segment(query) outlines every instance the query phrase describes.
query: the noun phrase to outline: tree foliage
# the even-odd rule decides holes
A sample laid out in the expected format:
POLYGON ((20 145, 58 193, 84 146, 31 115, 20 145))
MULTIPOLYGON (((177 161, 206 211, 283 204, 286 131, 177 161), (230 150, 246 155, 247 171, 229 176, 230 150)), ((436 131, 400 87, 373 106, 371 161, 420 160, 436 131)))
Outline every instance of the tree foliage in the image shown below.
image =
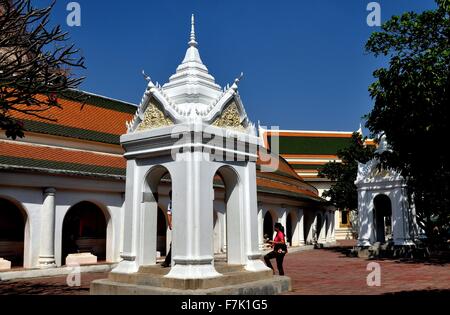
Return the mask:
POLYGON ((341 210, 356 210, 358 206, 357 193, 357 189, 354 183, 357 176, 358 166, 358 162, 367 163, 373 156, 374 148, 364 144, 365 140, 360 133, 355 132, 352 136, 349 146, 338 151, 337 155, 341 162, 330 162, 324 165, 319 174, 320 177, 327 178, 334 182, 330 189, 324 192, 323 196, 330 198, 331 203, 341 210))
POLYGON ((450 102, 449 98, 450 76, 450 45, 449 41, 450 31, 450 0, 439 0, 436 9, 421 13, 407 12, 400 16, 395 16, 382 25, 381 31, 373 33, 366 44, 366 50, 376 56, 384 56, 390 59, 388 67, 379 69, 374 72, 375 82, 368 88, 374 101, 374 108, 367 116, 367 126, 373 134, 385 133, 392 152, 385 152, 380 157, 383 166, 395 169, 406 179, 410 198, 415 204, 419 224, 430 236, 434 227, 448 228, 450 216, 450 156, 448 148, 448 137, 450 133, 450 102))
POLYGON ((24 136, 22 123, 13 117, 15 113, 20 113, 21 117, 34 116, 45 119, 53 120, 45 113, 50 107, 61 107, 58 103, 58 96, 64 95, 66 91, 78 87, 84 78, 77 78, 71 73, 71 69, 78 68, 84 68, 84 59, 79 56, 79 51, 72 45, 67 44, 68 36, 59 26, 49 27, 49 20, 54 4, 42 9, 33 8, 30 0, 0 0, 0 129, 4 130, 7 136, 13 138, 24 136))

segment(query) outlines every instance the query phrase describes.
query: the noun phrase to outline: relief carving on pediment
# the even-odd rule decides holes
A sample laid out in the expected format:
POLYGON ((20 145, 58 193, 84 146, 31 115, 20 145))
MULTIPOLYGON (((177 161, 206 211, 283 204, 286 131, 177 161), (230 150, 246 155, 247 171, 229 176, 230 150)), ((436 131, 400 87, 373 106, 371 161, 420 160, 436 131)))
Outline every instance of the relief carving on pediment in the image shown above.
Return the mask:
POLYGON ((158 128, 166 126, 174 125, 174 122, 168 117, 159 109, 157 105, 152 102, 151 101, 145 112, 142 121, 137 128, 137 131, 141 131, 145 130, 158 128))
POLYGON ((239 113, 238 108, 235 102, 231 102, 226 108, 212 124, 212 125, 217 127, 235 129, 235 130, 244 131, 245 129, 241 121, 241 118, 239 113))

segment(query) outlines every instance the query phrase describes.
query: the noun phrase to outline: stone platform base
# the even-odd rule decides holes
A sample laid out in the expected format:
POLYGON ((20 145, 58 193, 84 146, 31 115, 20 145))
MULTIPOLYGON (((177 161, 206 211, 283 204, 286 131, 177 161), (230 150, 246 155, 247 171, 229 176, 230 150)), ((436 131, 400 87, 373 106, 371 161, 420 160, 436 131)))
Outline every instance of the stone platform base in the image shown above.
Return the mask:
POLYGON ((244 270, 242 266, 216 265, 215 268, 222 276, 216 278, 204 279, 177 279, 163 277, 169 272, 168 268, 163 268, 159 265, 142 267, 136 274, 126 274, 110 273, 108 279, 95 280, 91 283, 90 292, 91 295, 199 295, 271 295, 291 291, 291 282, 290 278, 282 276, 273 276, 271 270, 259 272, 249 272, 244 270))
POLYGON ((0 258, 0 270, 7 270, 11 269, 11 262, 2 258, 0 258))
MULTIPOLYGON (((56 277, 65 276, 71 274, 75 271, 74 267, 68 266, 64 267, 59 267, 44 269, 28 269, 10 270, 0 271, 0 284, 2 280, 3 281, 22 279, 27 279, 47 277, 56 277)), ((78 268, 81 273, 104 273, 109 272, 115 268, 118 265, 114 263, 103 263, 105 264, 87 265, 82 265, 78 268)))
POLYGON ((90 253, 79 253, 75 254, 69 254, 66 259, 66 265, 70 266, 73 265, 89 265, 96 264, 97 262, 97 257, 94 255, 90 253))

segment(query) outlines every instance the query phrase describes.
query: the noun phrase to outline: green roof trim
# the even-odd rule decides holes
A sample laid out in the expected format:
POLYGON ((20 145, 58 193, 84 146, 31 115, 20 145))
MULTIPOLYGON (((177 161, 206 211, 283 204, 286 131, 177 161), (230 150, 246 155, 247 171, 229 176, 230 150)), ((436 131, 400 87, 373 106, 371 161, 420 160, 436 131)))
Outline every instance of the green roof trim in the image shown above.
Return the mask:
MULTIPOLYGON (((351 138, 329 137, 321 137, 283 136, 279 136, 279 154, 298 154, 321 155, 336 155, 339 150, 349 146, 351 138)), ((269 145, 271 146, 271 135, 268 138, 269 145)))
POLYGON ((108 175, 125 176, 125 169, 92 165, 84 164, 62 162, 24 158, 5 156, 0 156, 0 165, 17 166, 26 168, 31 169, 33 168, 44 169, 55 171, 66 171, 83 174, 102 175, 108 175))
POLYGON ((87 92, 76 90, 70 90, 65 92, 60 97, 64 99, 67 99, 103 108, 121 112, 126 113, 133 114, 137 111, 137 106, 133 105, 133 104, 96 95, 87 92))
POLYGON ((40 122, 28 120, 23 120, 25 130, 30 132, 34 132, 67 137, 93 141, 111 144, 120 144, 120 136, 113 134, 106 133, 83 129, 79 128, 69 127, 61 125, 43 122, 40 122))

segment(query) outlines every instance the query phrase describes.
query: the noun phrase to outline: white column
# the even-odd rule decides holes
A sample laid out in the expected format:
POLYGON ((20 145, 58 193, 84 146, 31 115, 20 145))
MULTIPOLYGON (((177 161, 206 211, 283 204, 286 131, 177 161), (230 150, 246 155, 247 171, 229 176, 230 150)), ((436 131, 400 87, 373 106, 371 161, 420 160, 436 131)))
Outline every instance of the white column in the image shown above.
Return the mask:
POLYGON ((54 237, 55 233, 55 196, 56 190, 53 188, 45 188, 43 195, 43 203, 41 215, 41 223, 40 246, 40 252, 38 262, 40 268, 49 268, 56 267, 54 248, 55 241, 54 237))
POLYGON ((221 251, 222 246, 221 233, 221 225, 219 216, 219 212, 214 210, 216 215, 216 220, 213 227, 214 238, 213 242, 214 246, 214 254, 220 253, 221 251))
POLYGON ((374 229, 373 206, 373 198, 372 194, 362 189, 358 189, 358 223, 359 229, 357 246, 362 247, 367 247, 372 245, 375 241, 374 229))
MULTIPOLYGON (((335 243, 336 242, 335 231, 335 226, 336 228, 335 221, 336 215, 333 213, 331 216, 331 221, 332 219, 331 226, 331 242, 335 243)), ((336 212, 338 212, 337 210, 336 212)))
POLYGON ((305 245, 304 232, 304 222, 305 222, 304 218, 304 214, 303 209, 299 209, 298 212, 297 226, 298 234, 298 244, 299 246, 303 246, 305 245))
POLYGON ((392 213, 393 235, 395 245, 413 245, 414 243, 410 236, 410 222, 408 212, 407 198, 406 192, 406 188, 395 188, 394 193, 389 196, 391 200, 392 208, 392 213))
POLYGON ((212 165, 206 161, 201 151, 181 153, 171 169, 172 183, 172 201, 174 210, 173 219, 173 233, 172 258, 173 264, 170 271, 166 276, 167 278, 188 279, 202 279, 222 276, 214 269, 213 238, 213 206, 214 192, 212 182, 214 174, 211 174, 212 165))
POLYGON ((287 209, 282 204, 281 208, 277 213, 279 216, 277 220, 284 228, 286 233, 287 214, 287 209))
POLYGON ((259 201, 258 203, 258 246, 260 250, 264 248, 264 231, 263 233, 264 226, 264 222, 262 205, 259 201))
POLYGON ((299 246, 298 233, 298 214, 296 210, 294 210, 290 212, 291 216, 291 242, 292 246, 299 246))
MULTIPOLYGON (((140 180, 135 160, 127 160, 125 200, 124 204, 123 225, 123 247, 121 255, 121 259, 122 259, 116 268, 111 271, 115 273, 133 273, 138 271, 139 266, 136 259, 137 245, 136 247, 137 240, 140 236, 139 233, 138 207, 140 203, 139 197, 143 197, 138 195, 143 192, 139 188, 143 184, 140 180)), ((156 255, 156 243, 155 245, 155 257, 156 255)))
POLYGON ((169 227, 167 223, 166 234, 166 255, 167 255, 170 249, 170 246, 172 242, 172 229, 171 231, 169 227))
POLYGON ((222 252, 225 253, 227 252, 227 217, 226 212, 224 213, 222 213, 220 217, 221 221, 222 230, 221 231, 222 235, 221 240, 222 238, 222 245, 221 243, 222 252))
POLYGON ((265 265, 261 259, 261 252, 258 246, 259 239, 258 234, 258 211, 256 177, 256 162, 247 162, 247 165, 242 172, 241 177, 244 181, 244 187, 246 188, 244 192, 244 200, 243 209, 244 214, 243 219, 243 228, 245 232, 245 244, 246 242, 245 251, 246 259, 245 270, 254 272, 268 270, 270 269, 265 265))
POLYGON ((322 219, 319 236, 318 239, 318 243, 322 244, 326 243, 326 221, 325 216, 326 218, 326 212, 322 214, 322 219))
POLYGON ((332 243, 332 233, 333 221, 334 213, 330 211, 326 212, 326 214, 328 220, 328 224, 326 227, 326 242, 328 243, 332 243))
POLYGON ((318 216, 314 215, 314 220, 313 218, 312 222, 310 218, 308 222, 305 221, 307 225, 308 231, 307 239, 306 241, 309 245, 313 243, 314 241, 314 234, 316 229, 316 225, 317 217, 318 216))

